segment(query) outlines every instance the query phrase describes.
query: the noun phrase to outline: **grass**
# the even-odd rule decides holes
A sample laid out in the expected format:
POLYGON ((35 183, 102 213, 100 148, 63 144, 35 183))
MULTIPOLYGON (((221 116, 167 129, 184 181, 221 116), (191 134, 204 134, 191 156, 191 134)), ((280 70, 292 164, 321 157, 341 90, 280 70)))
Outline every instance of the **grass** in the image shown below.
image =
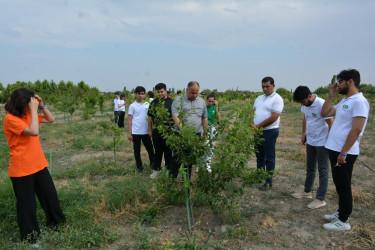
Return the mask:
MULTIPOLYGON (((290 193, 302 190, 305 176, 305 147, 300 145, 300 136, 302 117, 299 105, 288 102, 281 118, 280 133, 276 148, 277 156, 274 187, 268 192, 261 192, 255 186, 246 188, 243 198, 235 201, 236 205, 227 210, 219 216, 209 241, 208 237, 215 220, 215 215, 204 206, 204 202, 193 198, 194 226, 192 231, 188 233, 186 215, 185 196, 162 175, 160 181, 152 181, 147 177, 151 172, 150 166, 145 165, 145 172, 141 175, 136 173, 131 143, 127 139, 127 133, 124 132, 117 146, 116 159, 111 148, 113 140, 113 133, 110 128, 111 102, 107 102, 106 112, 102 115, 98 112, 94 120, 84 121, 81 112, 75 113, 68 123, 64 123, 63 114, 57 114, 57 122, 50 125, 42 125, 40 135, 42 146, 48 157, 50 148, 53 153, 53 163, 52 174, 63 210, 67 218, 67 223, 56 232, 45 227, 45 217, 42 209, 38 206, 38 218, 43 233, 39 243, 43 249, 56 248, 158 249, 200 249, 215 248, 219 249, 270 248, 312 248, 318 244, 329 248, 331 242, 336 242, 338 248, 375 248, 373 223, 375 216, 374 197, 375 173, 357 162, 353 174, 353 189, 354 207, 351 223, 354 230, 344 234, 332 234, 321 229, 323 214, 333 211, 337 205, 337 196, 331 178, 327 198, 327 207, 316 211, 307 210, 306 206, 310 201, 292 199, 290 193), (219 232, 222 226, 227 228, 227 232, 219 232)), ((7 175, 7 167, 9 160, 9 149, 2 131, 0 137, 0 243, 3 248, 13 248, 28 249, 29 245, 19 241, 19 234, 16 220, 15 199, 10 181, 7 175)), ((375 126, 370 122, 361 141, 362 155, 358 158, 373 169, 375 134, 375 126)), ((230 113, 233 102, 223 107, 223 115, 230 113)), ((148 163, 146 152, 142 147, 142 158, 148 163)), ((253 157, 249 162, 249 167, 256 165, 253 157)), ((245 105, 249 101, 239 101, 245 105)))

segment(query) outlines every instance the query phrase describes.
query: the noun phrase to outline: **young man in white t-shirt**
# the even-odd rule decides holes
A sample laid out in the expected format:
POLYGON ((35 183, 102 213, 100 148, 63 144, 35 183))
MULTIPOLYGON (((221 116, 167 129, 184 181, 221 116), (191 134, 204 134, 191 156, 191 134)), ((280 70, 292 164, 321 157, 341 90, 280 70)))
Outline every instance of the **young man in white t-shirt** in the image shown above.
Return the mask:
POLYGON ((128 139, 133 142, 134 151, 134 155, 136 162, 136 166, 139 174, 143 172, 143 167, 141 158, 140 154, 141 150, 141 140, 148 153, 151 167, 153 165, 154 157, 154 151, 151 139, 149 135, 149 130, 148 126, 147 115, 149 107, 149 102, 144 103, 145 92, 145 88, 141 86, 137 86, 135 90, 136 101, 132 103, 129 107, 128 114, 128 133, 129 131, 128 139))
POLYGON ((314 201, 307 205, 308 208, 315 209, 322 207, 326 205, 325 199, 327 190, 329 173, 329 169, 328 152, 325 145, 331 125, 332 127, 333 119, 329 117, 324 118, 320 115, 324 100, 316 95, 313 95, 307 86, 298 86, 294 92, 293 97, 294 101, 301 104, 301 110, 304 114, 302 125, 302 132, 301 141, 303 145, 306 145, 306 177, 304 187, 304 192, 291 194, 295 198, 307 198, 311 199, 313 190, 316 171, 316 163, 318 163, 319 181, 319 187, 316 194, 316 198, 314 201))
POLYGON ((120 99, 119 98, 119 94, 117 91, 115 94, 115 97, 113 101, 114 103, 114 115, 115 119, 114 120, 117 125, 118 122, 118 112, 119 108, 118 107, 118 103, 120 99))
POLYGON ((365 129, 370 108, 369 104, 363 94, 359 92, 360 74, 357 70, 352 69, 341 71, 337 76, 337 82, 331 86, 329 93, 322 108, 321 114, 323 117, 336 116, 325 145, 328 150, 331 166, 333 179, 339 199, 338 209, 332 214, 324 215, 324 219, 332 222, 323 225, 323 229, 336 231, 351 230, 348 219, 352 211, 352 201, 351 181, 353 166, 359 154, 359 141, 362 136, 365 129), (342 94, 346 96, 336 105, 332 107, 332 98, 338 94, 342 94))
POLYGON ((275 86, 273 77, 264 77, 261 83, 264 94, 257 97, 253 106, 252 113, 253 121, 251 125, 255 130, 263 129, 263 133, 258 137, 264 139, 264 141, 255 145, 257 164, 257 169, 265 169, 269 173, 271 177, 266 179, 265 183, 260 188, 260 190, 265 191, 272 187, 272 176, 275 169, 275 161, 276 157, 275 150, 276 141, 279 134, 279 129, 280 115, 282 112, 284 104, 281 96, 274 91, 275 86))
POLYGON ((126 107, 125 94, 121 94, 120 96, 120 100, 118 102, 118 115, 119 113, 118 124, 119 128, 124 128, 124 122, 126 107))

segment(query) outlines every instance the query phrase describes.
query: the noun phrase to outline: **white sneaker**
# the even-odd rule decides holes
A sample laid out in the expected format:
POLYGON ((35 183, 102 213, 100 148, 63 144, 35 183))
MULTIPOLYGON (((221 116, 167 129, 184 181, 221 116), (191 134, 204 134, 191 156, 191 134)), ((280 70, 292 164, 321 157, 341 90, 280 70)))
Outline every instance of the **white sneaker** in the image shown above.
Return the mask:
POLYGON ((309 204, 308 203, 307 208, 312 209, 316 209, 322 207, 326 205, 326 202, 324 200, 322 201, 318 199, 315 200, 309 204))
POLYGON ((212 172, 211 167, 211 165, 209 164, 207 164, 206 167, 209 173, 211 173, 212 172))
POLYGON ((296 193, 292 194, 293 197, 298 199, 302 198, 311 199, 312 197, 312 193, 310 192, 303 192, 299 193, 296 193))
MULTIPOLYGON (((211 167, 208 163, 206 166, 207 171, 210 173, 212 172, 211 167)), ((201 167, 197 167, 196 169, 196 173, 198 173, 200 168, 201 167)))
POLYGON ((351 230, 351 225, 347 222, 349 221, 343 222, 338 219, 335 219, 335 220, 329 223, 324 224, 323 227, 324 229, 334 231, 346 231, 351 230))
POLYGON ((36 248, 36 249, 40 248, 40 245, 37 243, 33 243, 35 244, 31 244, 30 247, 32 248, 36 248))
POLYGON ((149 176, 151 179, 155 179, 158 175, 160 172, 160 171, 153 170, 152 174, 149 176))
POLYGON ((324 219, 328 221, 332 221, 336 219, 338 219, 339 216, 339 212, 337 208, 333 214, 324 215, 324 219))

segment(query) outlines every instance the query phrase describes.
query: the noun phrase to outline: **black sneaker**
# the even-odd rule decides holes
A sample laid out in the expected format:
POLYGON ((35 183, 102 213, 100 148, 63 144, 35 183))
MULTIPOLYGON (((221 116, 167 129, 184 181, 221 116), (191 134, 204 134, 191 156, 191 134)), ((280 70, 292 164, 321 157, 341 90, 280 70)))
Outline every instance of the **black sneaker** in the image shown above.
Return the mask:
POLYGON ((141 174, 143 173, 143 169, 137 169, 138 173, 141 174))
POLYGON ((272 186, 272 184, 268 183, 266 183, 258 188, 260 189, 258 190, 265 191, 269 190, 272 186))

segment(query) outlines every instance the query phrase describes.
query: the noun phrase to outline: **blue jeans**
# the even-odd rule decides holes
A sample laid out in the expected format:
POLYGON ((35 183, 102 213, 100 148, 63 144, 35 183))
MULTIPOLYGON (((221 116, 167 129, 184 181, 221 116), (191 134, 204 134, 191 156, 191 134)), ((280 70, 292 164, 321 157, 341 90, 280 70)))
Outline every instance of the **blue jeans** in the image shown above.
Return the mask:
POLYGON ((114 115, 115 119, 114 121, 117 125, 118 121, 118 111, 114 111, 114 115))
POLYGON ((257 170, 261 169, 265 169, 271 176, 271 177, 266 179, 266 184, 271 184, 272 186, 272 180, 273 172, 275 169, 275 146, 279 133, 279 128, 274 128, 276 129, 263 130, 263 134, 258 136, 258 138, 262 138, 265 140, 261 143, 255 145, 256 156, 257 160, 257 170))

